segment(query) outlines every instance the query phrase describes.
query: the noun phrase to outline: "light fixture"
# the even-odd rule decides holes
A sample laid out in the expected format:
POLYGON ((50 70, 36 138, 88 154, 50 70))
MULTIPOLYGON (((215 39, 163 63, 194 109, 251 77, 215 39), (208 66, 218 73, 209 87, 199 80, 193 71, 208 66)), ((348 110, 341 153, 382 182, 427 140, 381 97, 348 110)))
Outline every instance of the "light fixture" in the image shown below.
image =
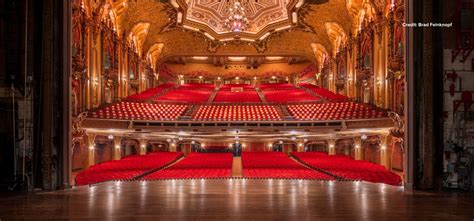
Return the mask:
POLYGON ((89 150, 94 150, 94 146, 92 145, 90 145, 89 148, 89 150))
POLYGON ((227 146, 232 147, 232 143, 228 143, 230 144, 227 146))
POLYGON ((201 147, 205 147, 205 144, 203 143, 202 142, 201 147))
POLYGON ((368 138, 366 134, 363 134, 361 137, 362 140, 366 140, 368 138))
POLYGON ((234 62, 241 62, 246 60, 246 57, 228 57, 228 60, 234 62))
POLYGON ((298 143, 298 146, 301 147, 304 145, 302 143, 298 143))
POLYGON ((385 145, 381 145, 381 149, 384 150, 388 149, 387 148, 387 146, 385 145))
POLYGON ((191 144, 195 144, 195 141, 193 140, 192 139, 191 144))
POLYGON ((120 149, 120 145, 115 145, 115 149, 120 149))
POLYGON ((283 144, 283 141, 281 140, 280 139, 279 144, 283 144))
POLYGON ((358 145, 357 143, 355 146, 356 149, 359 149, 360 147, 359 143, 358 145))
POLYGON ((291 136, 291 140, 296 140, 296 137, 294 135, 292 138, 291 136))
POLYGON ((308 139, 307 139, 302 140, 306 143, 307 141, 308 143, 308 139))
POLYGON ((243 145, 242 143, 242 147, 246 147, 246 146, 245 142, 243 145))
POLYGON ((245 11, 243 7, 239 1, 236 1, 229 9, 229 15, 226 19, 224 23, 224 24, 230 31, 235 33, 239 33, 247 28, 248 23, 249 24, 248 20, 245 15, 245 11))
POLYGON ((184 139, 181 137, 179 137, 178 140, 181 141, 184 139))
POLYGON ((169 139, 165 140, 169 143, 171 142, 171 139, 169 139))
POLYGON ((272 147, 273 146, 271 142, 270 144, 269 142, 268 147, 272 147))
POLYGON ((203 61, 208 59, 208 57, 206 56, 193 56, 192 59, 195 60, 203 61))
POLYGON ((285 59, 283 58, 285 57, 277 56, 268 56, 264 58, 269 61, 277 61, 285 59))
POLYGON ((114 138, 115 137, 111 134, 109 134, 108 137, 109 140, 113 140, 114 138))

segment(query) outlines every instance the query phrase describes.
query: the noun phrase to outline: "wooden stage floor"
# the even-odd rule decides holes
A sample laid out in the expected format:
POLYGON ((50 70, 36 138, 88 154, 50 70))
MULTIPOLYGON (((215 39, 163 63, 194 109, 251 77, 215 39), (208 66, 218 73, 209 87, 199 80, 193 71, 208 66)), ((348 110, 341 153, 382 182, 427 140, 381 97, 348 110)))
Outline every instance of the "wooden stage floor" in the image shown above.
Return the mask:
POLYGON ((407 192, 400 187, 360 182, 337 182, 301 180, 267 180, 222 179, 220 180, 174 180, 139 182, 107 182, 90 187, 86 186, 60 191, 12 195, 0 192, 0 220, 25 219, 37 220, 42 219, 89 219, 93 220, 116 219, 128 220, 135 219, 168 220, 172 221, 187 220, 383 220, 474 220, 474 194, 415 192, 407 192))

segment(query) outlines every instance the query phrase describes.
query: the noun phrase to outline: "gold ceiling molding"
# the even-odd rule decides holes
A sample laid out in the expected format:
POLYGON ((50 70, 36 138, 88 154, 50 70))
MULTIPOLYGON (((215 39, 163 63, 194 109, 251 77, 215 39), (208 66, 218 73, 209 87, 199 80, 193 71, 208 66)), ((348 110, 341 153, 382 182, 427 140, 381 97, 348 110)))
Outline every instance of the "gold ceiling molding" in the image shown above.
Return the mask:
POLYGON ((311 43, 311 47, 314 53, 314 55, 318 64, 319 70, 321 70, 325 62, 327 58, 328 60, 328 53, 325 47, 319 43, 311 43))
POLYGON ((336 56, 341 46, 344 45, 347 40, 347 36, 345 32, 341 26, 337 23, 333 22, 326 22, 325 25, 327 34, 331 42, 332 46, 332 56, 336 56))
POLYGON ((249 22, 248 28, 239 33, 231 32, 225 24, 225 21, 229 15, 229 9, 235 1, 231 1, 187 0, 171 0, 170 3, 176 10, 176 24, 181 27, 191 30, 203 33, 212 40, 222 40, 229 41, 233 39, 263 40, 264 38, 268 37, 268 33, 282 31, 297 26, 298 21, 297 16, 299 8, 303 5, 304 0, 271 0, 249 1, 240 1, 245 10, 245 14, 249 22))
POLYGON ((307 0, 298 10, 297 18, 298 22, 297 26, 283 31, 270 31, 265 38, 251 41, 242 38, 230 41, 223 41, 213 40, 206 35, 204 29, 196 31, 188 30, 177 26, 178 12, 174 6, 168 1, 146 0, 129 1, 121 0, 127 3, 119 7, 119 2, 114 2, 114 12, 116 19, 120 26, 121 36, 128 36, 133 30, 137 24, 149 23, 147 35, 141 38, 141 52, 146 53, 156 42, 165 43, 161 57, 188 54, 200 55, 205 54, 212 54, 216 55, 229 54, 297 54, 306 56, 314 59, 314 54, 312 48, 307 46, 314 42, 318 42, 326 48, 332 48, 332 43, 327 34, 325 22, 333 22, 339 24, 346 34, 351 32, 354 28, 354 19, 348 11, 346 0, 307 0))
POLYGON ((145 41, 148 34, 148 31, 150 27, 150 23, 146 22, 142 22, 135 24, 135 25, 131 30, 129 33, 128 37, 128 41, 134 46, 137 53, 140 57, 142 55, 143 47, 142 47, 145 41))
POLYGON ((164 43, 157 43, 153 45, 148 49, 147 56, 146 55, 147 62, 151 65, 152 69, 156 71, 157 65, 161 55, 164 45, 164 43))

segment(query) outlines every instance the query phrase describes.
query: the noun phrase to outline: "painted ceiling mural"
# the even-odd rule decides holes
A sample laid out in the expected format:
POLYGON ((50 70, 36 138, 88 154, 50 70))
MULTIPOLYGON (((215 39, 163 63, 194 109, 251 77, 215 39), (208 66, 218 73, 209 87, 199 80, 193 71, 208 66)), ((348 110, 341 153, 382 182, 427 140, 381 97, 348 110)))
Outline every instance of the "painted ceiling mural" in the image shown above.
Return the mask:
MULTIPOLYGON (((320 49, 327 52, 329 57, 345 38, 354 35, 362 10, 370 6, 376 7, 380 0, 375 3, 374 0, 242 0, 246 15, 249 20, 249 29, 241 33, 241 37, 225 41, 225 33, 230 32, 225 29, 224 21, 228 13, 228 9, 234 0, 104 0, 106 6, 108 7, 119 35, 128 37, 132 36, 143 56, 159 43, 160 47, 160 59, 174 56, 185 55, 290 55, 306 56, 316 61, 315 53, 311 45, 317 44, 320 49)), ((93 0, 82 0, 87 3, 93 0)))

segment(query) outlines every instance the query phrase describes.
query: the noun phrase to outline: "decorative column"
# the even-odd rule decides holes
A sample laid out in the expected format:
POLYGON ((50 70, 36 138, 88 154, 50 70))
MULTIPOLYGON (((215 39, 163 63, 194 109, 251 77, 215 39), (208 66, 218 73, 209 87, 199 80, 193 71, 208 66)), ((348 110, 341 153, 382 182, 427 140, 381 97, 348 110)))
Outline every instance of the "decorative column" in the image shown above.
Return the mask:
POLYGON ((116 160, 120 160, 121 158, 121 144, 122 138, 120 137, 114 137, 114 150, 113 159, 116 160))
POLYGON ((355 149, 355 153, 354 154, 355 160, 363 160, 363 156, 362 141, 360 137, 355 137, 354 139, 353 137, 355 149))
POLYGON ((87 134, 87 138, 88 156, 87 167, 89 167, 95 164, 95 142, 96 134, 87 134))
POLYGON ((336 147, 335 149, 336 140, 328 140, 328 154, 331 155, 336 155, 336 147))
POLYGON ((390 149, 388 146, 389 142, 390 144, 391 137, 387 134, 384 134, 380 135, 380 155, 381 153, 380 159, 381 165, 383 165, 386 169, 391 170, 391 158, 390 149))
POLYGON ((147 144, 147 140, 139 140, 140 145, 139 154, 140 155, 146 155, 146 151, 147 153, 146 148, 147 144))

